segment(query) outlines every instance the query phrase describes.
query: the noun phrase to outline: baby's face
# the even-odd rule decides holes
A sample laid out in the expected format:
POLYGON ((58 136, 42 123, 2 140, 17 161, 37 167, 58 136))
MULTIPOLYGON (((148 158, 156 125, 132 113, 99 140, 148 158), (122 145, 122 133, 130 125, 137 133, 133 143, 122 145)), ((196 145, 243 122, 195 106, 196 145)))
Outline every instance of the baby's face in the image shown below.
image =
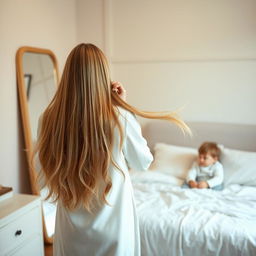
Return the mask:
POLYGON ((200 154, 198 157, 198 162, 199 166, 205 166, 203 167, 209 166, 213 164, 217 161, 217 158, 212 157, 210 154, 200 154))

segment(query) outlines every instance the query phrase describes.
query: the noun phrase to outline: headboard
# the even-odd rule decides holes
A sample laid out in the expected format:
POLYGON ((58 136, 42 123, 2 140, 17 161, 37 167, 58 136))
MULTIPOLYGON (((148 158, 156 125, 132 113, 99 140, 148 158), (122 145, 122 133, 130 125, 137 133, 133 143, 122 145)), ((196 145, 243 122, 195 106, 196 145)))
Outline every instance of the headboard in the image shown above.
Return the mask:
POLYGON ((256 152, 256 125, 233 124, 225 123, 215 123, 193 122, 187 122, 193 133, 192 138, 188 135, 183 135, 182 131, 176 126, 165 121, 150 121, 142 126, 142 131, 143 135, 146 139, 151 150, 153 151, 154 145, 159 142, 181 146, 184 146, 197 148, 205 141, 213 141, 219 144, 223 144, 224 146, 229 148, 256 152))

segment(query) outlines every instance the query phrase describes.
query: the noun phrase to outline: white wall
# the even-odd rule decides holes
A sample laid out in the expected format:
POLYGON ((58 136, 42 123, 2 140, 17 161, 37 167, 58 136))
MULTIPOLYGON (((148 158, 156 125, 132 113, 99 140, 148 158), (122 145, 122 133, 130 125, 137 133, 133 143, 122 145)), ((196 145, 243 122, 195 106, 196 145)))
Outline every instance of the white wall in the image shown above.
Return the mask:
POLYGON ((132 104, 145 110, 172 110, 184 106, 181 116, 188 121, 202 121, 236 123, 256 124, 256 116, 254 112, 256 108, 256 78, 255 74, 256 68, 256 0, 218 0, 214 1, 196 0, 139 0, 109 0, 105 11, 110 20, 105 28, 107 32, 113 72, 113 80, 121 80, 128 90, 128 101, 132 104))
POLYGON ((29 192, 28 171, 25 157, 24 146, 20 116, 18 102, 16 80, 15 55, 18 48, 22 46, 31 46, 50 49, 55 53, 59 63, 60 70, 62 70, 67 55, 76 43, 76 0, 71 0, 0 0, 0 102, 1 103, 0 114, 0 184, 13 187, 16 192, 29 192))

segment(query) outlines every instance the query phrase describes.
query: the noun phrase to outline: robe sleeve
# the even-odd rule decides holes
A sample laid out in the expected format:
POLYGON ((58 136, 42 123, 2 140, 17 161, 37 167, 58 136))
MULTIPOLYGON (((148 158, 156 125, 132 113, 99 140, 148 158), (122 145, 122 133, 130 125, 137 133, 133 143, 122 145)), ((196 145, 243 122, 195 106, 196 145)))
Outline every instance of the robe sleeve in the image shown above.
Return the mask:
POLYGON ((125 120, 125 127, 124 140, 123 153, 127 163, 128 167, 131 168, 138 170, 147 170, 153 160, 153 157, 148 146, 147 147, 147 142, 143 137, 141 132, 141 128, 139 124, 134 115, 127 111, 126 113, 125 120))

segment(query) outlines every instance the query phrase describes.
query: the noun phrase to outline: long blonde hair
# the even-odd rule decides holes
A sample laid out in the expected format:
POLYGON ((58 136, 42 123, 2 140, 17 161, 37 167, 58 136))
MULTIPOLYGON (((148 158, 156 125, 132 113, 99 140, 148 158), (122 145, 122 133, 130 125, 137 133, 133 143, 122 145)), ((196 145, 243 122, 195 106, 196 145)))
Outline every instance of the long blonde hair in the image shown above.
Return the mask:
POLYGON ((112 157, 112 151, 114 135, 114 127, 117 126, 120 132, 121 142, 122 144, 122 128, 118 118, 117 107, 120 107, 140 116, 148 118, 168 120, 175 123, 184 131, 189 131, 188 126, 181 120, 172 113, 166 112, 149 112, 141 111, 133 107, 121 99, 116 93, 111 91, 111 81, 107 59, 101 50, 92 44, 80 44, 72 50, 67 59, 58 89, 53 99, 42 116, 41 125, 37 146, 35 151, 38 155, 41 166, 40 176, 43 182, 43 186, 47 186, 49 190, 48 198, 52 197, 55 201, 60 200, 63 205, 71 211, 81 205, 90 212, 92 208, 92 200, 96 197, 102 203, 107 203, 106 197, 112 186, 111 179, 108 172, 109 165, 113 164, 118 168, 112 157), (102 189, 102 180, 105 185, 103 191, 100 195, 100 189, 102 189))

